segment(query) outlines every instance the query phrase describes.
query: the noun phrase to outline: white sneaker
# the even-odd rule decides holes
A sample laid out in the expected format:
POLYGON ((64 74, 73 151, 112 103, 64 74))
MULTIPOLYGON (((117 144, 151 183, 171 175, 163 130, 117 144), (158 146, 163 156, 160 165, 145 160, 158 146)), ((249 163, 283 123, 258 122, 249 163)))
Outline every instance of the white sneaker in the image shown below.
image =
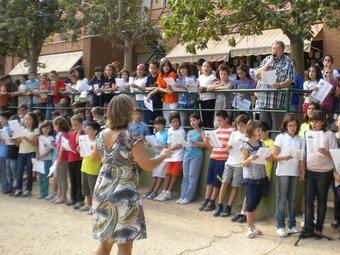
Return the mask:
POLYGON ((290 227, 289 231, 291 235, 296 235, 300 233, 300 231, 295 227, 291 228, 290 227))
POLYGON ((165 193, 165 191, 162 191, 159 195, 154 198, 155 201, 159 201, 160 197, 161 199, 165 193))
POLYGON ((250 238, 255 238, 256 237, 254 233, 252 228, 248 228, 246 234, 247 237, 250 238))
POLYGON ((182 200, 183 201, 181 198, 175 201, 177 202, 174 203, 178 204, 182 204, 182 200))
POLYGON ((185 204, 189 204, 191 202, 189 200, 185 199, 183 199, 180 204, 185 205, 185 204))
POLYGON ((173 199, 172 198, 172 196, 170 192, 166 192, 158 201, 163 202, 169 200, 173 199))
POLYGON ((252 228, 254 234, 257 235, 263 235, 262 231, 258 230, 258 228, 257 230, 254 224, 252 228))
POLYGON ((285 228, 278 228, 277 230, 277 234, 281 237, 285 237, 285 228))

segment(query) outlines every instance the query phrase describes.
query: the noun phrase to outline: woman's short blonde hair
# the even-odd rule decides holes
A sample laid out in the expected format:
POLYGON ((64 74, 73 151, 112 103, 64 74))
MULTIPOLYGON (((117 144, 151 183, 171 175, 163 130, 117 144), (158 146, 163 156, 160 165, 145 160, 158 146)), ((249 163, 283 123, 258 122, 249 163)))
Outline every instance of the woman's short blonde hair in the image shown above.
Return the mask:
POLYGON ((106 127, 111 129, 113 130, 122 129, 126 129, 132 120, 133 113, 134 109, 134 104, 132 100, 129 96, 124 94, 119 94, 121 95, 114 96, 110 102, 108 106, 107 113, 107 118, 106 127))

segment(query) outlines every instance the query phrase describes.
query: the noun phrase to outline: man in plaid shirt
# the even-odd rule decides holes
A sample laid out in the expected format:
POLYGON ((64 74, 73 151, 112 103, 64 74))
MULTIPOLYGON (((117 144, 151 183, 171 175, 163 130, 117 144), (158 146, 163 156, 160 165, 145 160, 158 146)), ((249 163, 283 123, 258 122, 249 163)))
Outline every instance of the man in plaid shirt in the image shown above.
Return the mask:
POLYGON ((276 70, 276 83, 271 85, 265 84, 260 80, 260 85, 259 89, 277 89, 278 92, 258 92, 258 105, 261 110, 270 110, 265 112, 260 112, 260 120, 268 123, 272 130, 278 130, 281 124, 284 113, 270 112, 271 109, 279 110, 283 110, 285 107, 286 92, 279 92, 279 90, 283 88, 288 88, 292 86, 294 81, 294 67, 293 60, 284 54, 284 50, 285 44, 281 41, 275 41, 272 45, 272 54, 266 57, 261 63, 259 67, 256 72, 257 79, 261 79, 261 72, 266 71, 276 70))

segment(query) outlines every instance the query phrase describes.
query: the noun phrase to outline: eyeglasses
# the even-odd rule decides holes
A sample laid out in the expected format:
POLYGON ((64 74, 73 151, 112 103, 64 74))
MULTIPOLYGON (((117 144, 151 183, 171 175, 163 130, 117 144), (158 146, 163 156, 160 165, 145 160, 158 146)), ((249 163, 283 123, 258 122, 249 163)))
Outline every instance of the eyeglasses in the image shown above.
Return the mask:
POLYGON ((288 125, 286 126, 290 128, 297 127, 297 125, 295 124, 290 124, 292 125, 288 125))

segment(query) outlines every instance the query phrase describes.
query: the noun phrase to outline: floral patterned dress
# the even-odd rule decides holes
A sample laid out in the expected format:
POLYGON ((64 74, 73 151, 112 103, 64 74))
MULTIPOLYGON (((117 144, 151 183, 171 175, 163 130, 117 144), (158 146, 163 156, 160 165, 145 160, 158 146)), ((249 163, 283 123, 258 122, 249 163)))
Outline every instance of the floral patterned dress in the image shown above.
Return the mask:
POLYGON ((103 131, 98 135, 96 143, 102 160, 102 166, 95 187, 93 197, 93 232, 94 238, 98 239, 103 242, 108 242, 125 243, 128 241, 146 238, 146 228, 142 204, 140 195, 137 190, 138 177, 137 170, 137 166, 132 154, 131 149, 135 144, 144 138, 127 131, 121 132, 110 150, 106 150, 103 140, 103 131))

